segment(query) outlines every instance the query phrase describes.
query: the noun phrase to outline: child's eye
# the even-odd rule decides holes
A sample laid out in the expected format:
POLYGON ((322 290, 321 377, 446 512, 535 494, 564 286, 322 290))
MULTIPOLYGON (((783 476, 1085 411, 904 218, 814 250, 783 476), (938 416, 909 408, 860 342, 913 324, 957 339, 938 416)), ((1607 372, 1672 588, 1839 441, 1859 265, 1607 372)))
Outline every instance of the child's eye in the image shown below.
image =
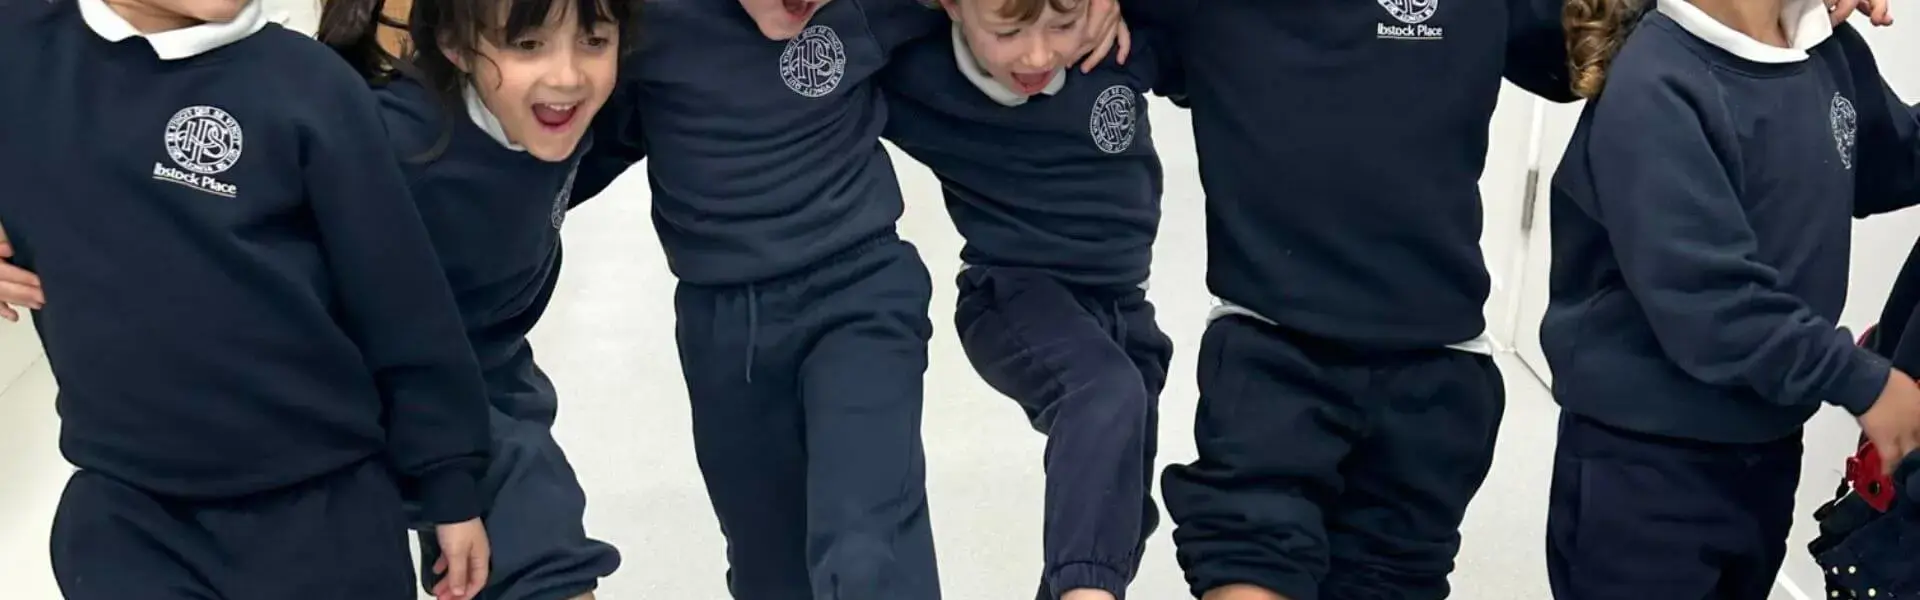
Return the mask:
POLYGON ((1074 29, 1077 25, 1077 21, 1070 21, 1068 22, 1054 25, 1053 28, 1056 31, 1068 31, 1074 29))
POLYGON ((517 50, 525 52, 531 52, 539 50, 543 43, 538 40, 527 39, 513 42, 512 45, 517 50))
POLYGON ((609 38, 601 36, 593 36, 587 38, 582 41, 583 44, 591 48, 603 48, 611 43, 609 38))
POLYGON ((994 32, 994 36, 998 39, 1008 39, 1018 35, 1021 32, 1017 29, 1015 30, 994 32))

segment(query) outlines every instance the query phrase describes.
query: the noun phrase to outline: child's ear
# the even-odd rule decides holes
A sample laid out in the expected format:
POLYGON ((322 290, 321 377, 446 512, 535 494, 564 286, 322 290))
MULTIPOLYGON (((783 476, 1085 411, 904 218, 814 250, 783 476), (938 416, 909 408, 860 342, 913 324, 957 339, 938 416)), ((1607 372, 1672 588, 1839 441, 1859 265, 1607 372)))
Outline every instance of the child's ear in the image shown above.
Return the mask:
POLYGON ((939 6, 945 10, 951 20, 957 23, 964 21, 959 11, 958 0, 938 0, 939 6))
POLYGON ((461 53, 443 46, 442 51, 447 60, 462 72, 470 75, 472 71, 465 56, 461 53))

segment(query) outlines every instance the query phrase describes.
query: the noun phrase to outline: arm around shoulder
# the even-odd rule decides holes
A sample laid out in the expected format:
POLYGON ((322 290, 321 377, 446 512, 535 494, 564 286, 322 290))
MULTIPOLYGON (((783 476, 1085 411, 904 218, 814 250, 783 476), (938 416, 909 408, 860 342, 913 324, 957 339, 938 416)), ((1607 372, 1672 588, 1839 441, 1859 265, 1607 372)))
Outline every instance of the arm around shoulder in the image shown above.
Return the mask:
POLYGON ((581 158, 570 195, 569 208, 576 206, 602 193, 612 182, 646 157, 648 152, 639 112, 640 95, 637 81, 623 81, 596 115, 591 125, 591 146, 581 158))

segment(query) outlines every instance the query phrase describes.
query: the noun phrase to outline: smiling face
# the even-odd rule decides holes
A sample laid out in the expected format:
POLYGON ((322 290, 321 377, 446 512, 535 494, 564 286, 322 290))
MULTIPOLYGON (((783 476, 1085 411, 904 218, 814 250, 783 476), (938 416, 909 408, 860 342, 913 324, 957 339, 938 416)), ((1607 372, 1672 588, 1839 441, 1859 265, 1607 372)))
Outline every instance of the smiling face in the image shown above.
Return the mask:
POLYGON ((1041 92, 1073 62, 1084 40, 1089 0, 940 0, 950 17, 960 25, 965 39, 976 61, 996 82, 1021 95, 1030 96, 1041 92))
POLYGON ((518 37, 482 36, 471 62, 454 55, 448 57, 471 75, 473 84, 485 106, 499 120, 509 140, 542 160, 557 162, 571 157, 587 130, 588 124, 614 90, 618 70, 619 26, 606 20, 584 26, 574 14, 576 2, 555 1, 544 24, 518 33, 518 37))
POLYGON ((831 0, 739 0, 742 7, 754 21, 764 36, 771 40, 782 41, 790 39, 798 35, 806 26, 815 13, 831 0))

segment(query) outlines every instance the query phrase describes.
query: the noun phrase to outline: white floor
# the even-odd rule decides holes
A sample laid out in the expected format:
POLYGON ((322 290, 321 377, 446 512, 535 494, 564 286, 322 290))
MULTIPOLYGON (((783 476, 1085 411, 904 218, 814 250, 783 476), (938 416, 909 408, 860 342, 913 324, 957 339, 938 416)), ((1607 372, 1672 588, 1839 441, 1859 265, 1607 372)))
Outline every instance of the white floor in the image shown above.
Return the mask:
MULTIPOLYGON (((672 342, 672 283, 649 222, 644 180, 632 175, 612 191, 575 212, 565 228, 569 262, 551 313, 535 336, 541 362, 561 387, 563 409, 558 431, 590 493, 590 529, 622 546, 627 563, 603 588, 603 599, 723 600, 723 549, 692 458, 686 399, 672 342)), ((910 205, 901 230, 918 245, 935 274, 934 339, 925 420, 932 502, 947 597, 958 600, 1030 599, 1039 565, 1040 437, 1028 428, 1013 405, 987 388, 971 371, 951 332, 952 286, 959 240, 946 220, 933 179, 915 164, 897 160, 910 205)), ((1472 600, 1536 600, 1547 597, 1541 547, 1556 412, 1544 389, 1519 361, 1505 357, 1509 402, 1496 468, 1465 525, 1466 542, 1454 580, 1457 598, 1472 600)), ((0 572, 8 600, 57 599, 46 561, 46 537, 52 510, 68 470, 55 449, 54 383, 24 324, 0 328, 0 489, 0 572)), ((1152 293, 1164 328, 1178 345, 1172 378, 1163 399, 1162 464, 1192 458, 1193 358, 1209 301, 1202 284, 1204 250, 1200 192, 1184 114, 1155 105, 1156 133, 1167 164, 1168 195, 1152 293)), ((1810 426, 1800 525, 1786 574, 1798 588, 1782 585, 1774 598, 1796 600, 1825 596, 1802 549, 1812 527, 1806 514, 1829 493, 1856 431, 1846 415, 1827 413, 1810 426)), ((1187 597, 1163 526, 1133 595, 1158 600, 1187 597)))

